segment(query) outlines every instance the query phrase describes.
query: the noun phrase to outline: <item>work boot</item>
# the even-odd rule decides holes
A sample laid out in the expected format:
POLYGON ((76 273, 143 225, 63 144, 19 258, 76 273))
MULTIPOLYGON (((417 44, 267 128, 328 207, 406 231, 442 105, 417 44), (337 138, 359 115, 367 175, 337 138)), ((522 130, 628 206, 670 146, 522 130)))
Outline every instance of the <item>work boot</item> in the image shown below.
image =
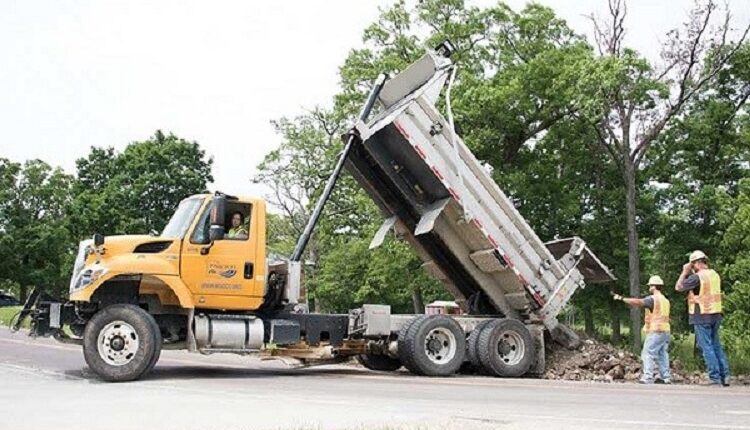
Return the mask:
POLYGON ((639 379, 639 384, 645 384, 647 385, 654 384, 654 382, 653 380, 639 379))
POLYGON ((716 387, 721 386, 721 381, 711 380, 710 381, 699 384, 702 386, 711 386, 716 387))
POLYGON ((730 377, 728 376, 724 376, 721 381, 721 385, 725 387, 729 387, 730 385, 730 377))

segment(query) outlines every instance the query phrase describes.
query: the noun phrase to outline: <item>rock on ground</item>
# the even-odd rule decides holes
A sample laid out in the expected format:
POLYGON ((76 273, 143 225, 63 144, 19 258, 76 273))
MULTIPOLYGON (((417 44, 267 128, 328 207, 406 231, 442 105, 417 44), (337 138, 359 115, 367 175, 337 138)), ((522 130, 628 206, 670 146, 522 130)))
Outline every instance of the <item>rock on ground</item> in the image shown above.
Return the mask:
MULTIPOLYGON (((547 342, 545 379, 605 382, 629 382, 638 381, 641 375, 641 366, 640 357, 630 352, 618 348, 610 344, 583 337, 582 345, 574 350, 567 349, 552 342, 547 342)), ((672 381, 676 383, 695 384, 707 382, 707 378, 704 372, 690 372, 685 370, 679 360, 673 360, 671 364, 672 381)), ((732 376, 732 384, 750 385, 750 375, 732 376)))

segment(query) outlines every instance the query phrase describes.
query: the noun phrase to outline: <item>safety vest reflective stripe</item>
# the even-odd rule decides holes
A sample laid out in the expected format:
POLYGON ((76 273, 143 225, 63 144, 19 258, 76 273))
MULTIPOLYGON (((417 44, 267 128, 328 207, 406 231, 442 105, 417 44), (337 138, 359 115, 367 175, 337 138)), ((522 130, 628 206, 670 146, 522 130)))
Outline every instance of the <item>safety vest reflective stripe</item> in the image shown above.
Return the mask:
POLYGON ((246 236, 248 235, 247 230, 243 227, 240 227, 236 228, 232 228, 228 231, 227 236, 229 238, 234 238, 240 235, 244 235, 246 236))
POLYGON ((693 291, 689 291, 687 296, 688 304, 688 310, 689 314, 695 314, 695 305, 698 305, 701 314, 714 314, 722 312, 721 280, 718 274, 712 269, 701 270, 697 273, 700 279, 700 291, 697 296, 693 291))
POLYGON ((644 324, 646 333, 655 332, 670 332, 670 303, 662 294, 655 294, 652 296, 654 301, 653 310, 646 308, 645 315, 645 324, 644 324))

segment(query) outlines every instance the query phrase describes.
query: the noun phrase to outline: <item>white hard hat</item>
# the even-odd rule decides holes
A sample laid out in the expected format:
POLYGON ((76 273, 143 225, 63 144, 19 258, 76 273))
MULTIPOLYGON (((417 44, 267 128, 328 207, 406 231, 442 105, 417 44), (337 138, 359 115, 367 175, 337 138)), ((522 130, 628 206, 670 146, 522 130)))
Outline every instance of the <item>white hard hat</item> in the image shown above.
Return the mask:
POLYGON ((654 275, 649 278, 647 285, 650 286, 654 285, 657 286, 664 286, 664 283, 661 277, 659 276, 654 275))
POLYGON ((695 250, 690 254, 689 258, 689 262, 693 263, 694 262, 698 260, 705 259, 707 260, 708 258, 705 253, 700 250, 695 250))

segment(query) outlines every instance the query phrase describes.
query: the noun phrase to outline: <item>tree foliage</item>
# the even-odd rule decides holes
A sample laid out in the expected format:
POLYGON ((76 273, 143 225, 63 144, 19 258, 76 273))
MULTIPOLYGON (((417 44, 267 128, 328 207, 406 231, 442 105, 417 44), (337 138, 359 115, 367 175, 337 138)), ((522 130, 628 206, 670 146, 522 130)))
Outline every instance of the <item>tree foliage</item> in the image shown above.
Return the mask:
POLYGON ((196 142, 190 142, 171 134, 165 135, 159 130, 152 137, 144 141, 130 143, 121 154, 110 148, 93 148, 88 156, 77 161, 77 178, 73 187, 74 198, 70 210, 74 235, 79 239, 97 232, 105 234, 147 233, 152 230, 159 231, 165 226, 178 201, 194 193, 206 192, 208 183, 212 181, 211 167, 213 162, 196 142))
POLYGON ((23 300, 30 287, 40 286, 57 295, 67 290, 71 268, 78 241, 96 232, 104 234, 146 233, 152 230, 160 230, 166 223, 180 200, 189 195, 205 191, 208 183, 212 181, 211 170, 212 161, 197 144, 157 131, 154 136, 144 141, 131 143, 120 154, 112 148, 92 148, 88 156, 77 161, 77 175, 70 175, 37 159, 21 164, 0 158, 0 284, 16 286, 23 300))
MULTIPOLYGON (((662 62, 652 62, 623 44, 625 2, 612 1, 610 21, 594 21, 597 40, 589 41, 547 7, 532 3, 517 11, 502 3, 487 7, 473 7, 460 0, 426 0, 412 4, 401 0, 383 10, 378 20, 364 30, 361 46, 352 50, 340 68, 341 86, 325 116, 336 118, 335 134, 340 134, 352 120, 377 74, 394 73, 404 68, 428 47, 448 38, 458 47, 453 59, 459 66, 453 99, 457 128, 477 157, 491 167, 495 178, 543 240, 579 233, 619 278, 610 288, 593 286, 576 295, 573 308, 584 309, 593 329, 604 321, 612 327, 614 341, 619 339, 620 319, 625 310, 612 305, 608 291, 640 293, 640 262, 647 271, 674 281, 687 252, 699 248, 720 256, 722 233, 727 224, 721 220, 719 208, 735 200, 738 181, 748 173, 744 107, 748 97, 746 43, 732 43, 728 21, 721 20, 715 29, 707 24, 721 12, 711 1, 700 2, 687 17, 686 27, 667 33, 662 62)), ((409 282, 379 283, 372 269, 377 254, 364 249, 379 220, 373 207, 345 178, 346 191, 333 199, 314 247, 318 264, 310 274, 319 296, 337 309, 370 298, 360 290, 397 300, 407 296, 409 282), (374 219, 353 222, 347 206, 374 219)), ((304 178, 311 179, 305 198, 298 201, 292 216, 302 220, 321 187, 341 145, 329 134, 321 133, 320 110, 287 121, 282 149, 290 162, 260 166, 267 176, 279 172, 291 175, 283 181, 300 186, 304 178), (308 176, 293 167, 302 158, 315 166, 315 176, 308 176), (307 156, 315 144, 308 137, 318 142, 316 157, 307 156)), ((405 256, 416 263, 413 253, 396 254, 388 241, 383 255, 402 255, 382 266, 397 273, 405 256)), ((678 329, 687 329, 679 303, 675 305, 678 329)))

